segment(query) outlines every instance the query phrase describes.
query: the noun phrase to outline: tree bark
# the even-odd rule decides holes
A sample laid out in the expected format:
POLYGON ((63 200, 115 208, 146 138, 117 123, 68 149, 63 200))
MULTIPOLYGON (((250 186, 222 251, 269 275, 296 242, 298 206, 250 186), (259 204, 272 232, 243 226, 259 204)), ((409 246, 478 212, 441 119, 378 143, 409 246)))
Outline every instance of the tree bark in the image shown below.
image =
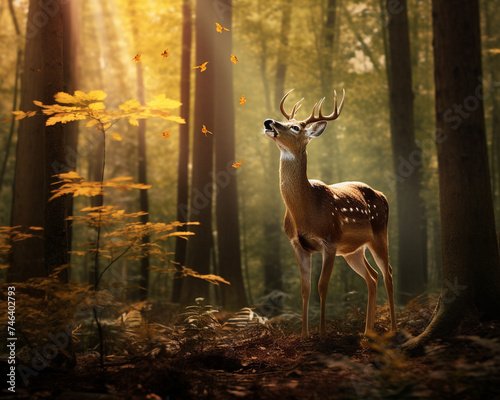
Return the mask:
MULTIPOLYGON (((274 172, 265 174, 267 182, 266 186, 270 188, 265 202, 266 206, 263 212, 263 225, 264 247, 262 257, 262 261, 264 273, 264 293, 267 294, 275 290, 283 290, 280 246, 282 230, 283 207, 279 192, 279 175, 277 172, 279 168, 279 161, 276 155, 276 145, 270 141, 267 144, 267 153, 268 151, 266 170, 274 172)), ((291 23, 291 1, 287 0, 285 6, 282 11, 279 47, 277 55, 277 60, 274 79, 274 108, 278 105, 285 92, 285 82, 288 65, 288 57, 289 51, 288 40, 291 23)))
MULTIPOLYGON (((140 119, 137 133, 138 137, 138 182, 147 186, 147 157, 146 134, 146 119, 140 119)), ((150 263, 149 252, 144 252, 140 261, 140 272, 139 295, 139 301, 147 300, 149 285, 149 271, 150 263)), ((139 102, 143 105, 145 104, 145 95, 142 63, 136 63, 137 83, 137 94, 139 102)), ((147 214, 141 215, 140 220, 143 225, 149 223, 149 209, 148 190, 140 190, 140 210, 147 214)), ((147 235, 142 238, 142 244, 147 248, 150 242, 150 237, 147 235)))
POLYGON ((424 291, 427 280, 426 261, 425 263, 426 246, 425 237, 422 233, 423 216, 425 212, 424 205, 421 199, 421 170, 422 156, 421 151, 415 144, 411 61, 408 18, 406 0, 399 1, 399 8, 391 10, 393 2, 388 0, 387 5, 391 18, 388 27, 389 40, 388 69, 390 81, 389 87, 390 95, 391 135, 395 176, 395 186, 398 205, 397 209, 398 219, 398 286, 399 300, 404 304, 424 291))
POLYGON ((452 334, 470 310, 484 319, 500 317, 500 265, 498 245, 496 236, 488 162, 483 103, 483 96, 487 89, 482 86, 481 44, 478 0, 433 0, 433 19, 436 102, 436 139, 438 155, 443 261, 443 279, 440 300, 435 316, 425 331, 418 337, 404 344, 407 349, 419 348, 432 338, 442 338, 452 334))
MULTIPOLYGON (((189 177, 188 173, 189 163, 189 133, 190 121, 189 117, 191 100, 191 87, 190 78, 192 65, 191 64, 192 32, 192 12, 190 0, 183 0, 183 19, 182 42, 181 69, 181 105, 180 115, 187 123, 180 126, 179 139, 179 147, 177 195, 177 221, 184 223, 188 221, 187 211, 189 190, 189 177)), ((185 264, 187 246, 187 242, 184 238, 176 237, 175 260, 179 268, 185 264)), ((172 301, 175 303, 179 302, 183 281, 177 273, 173 283, 172 301)), ((183 226, 177 230, 185 230, 183 226)))
MULTIPOLYGON (((65 133, 63 124, 57 124, 44 127, 43 143, 45 180, 45 219, 44 227, 45 261, 46 275, 50 274, 55 268, 69 263, 69 252, 67 221, 67 196, 62 196, 50 201, 51 192, 59 178, 53 175, 68 171, 66 163, 65 133)), ((41 37, 43 46, 42 55, 42 72, 44 88, 43 103, 50 104, 54 102, 54 95, 64 90, 63 31, 62 4, 60 0, 42 0, 41 4, 49 15, 48 22, 41 27, 41 37)), ((68 270, 66 269, 59 274, 61 280, 68 281, 68 270)))
MULTIPOLYGON (((62 6, 63 30, 63 53, 64 75, 64 91, 68 93, 72 93, 79 88, 80 72, 80 39, 79 2, 64 2, 62 6)), ((78 160, 78 138, 79 130, 78 121, 66 123, 64 127, 65 134, 66 156, 65 163, 68 169, 74 171, 78 160)), ((71 222, 67 220, 68 242, 68 249, 71 250, 72 244, 72 231, 71 222)), ((73 196, 67 196, 67 215, 73 215, 73 196)))
MULTIPOLYGON (((218 100, 215 104, 215 129, 216 205, 217 239, 219 275, 229 281, 231 285, 220 285, 222 304, 226 310, 236 311, 247 305, 247 301, 242 271, 237 189, 236 170, 231 166, 235 161, 235 124, 233 80, 233 68, 238 67, 231 63, 229 56, 232 49, 232 35, 228 33, 221 33, 217 40, 217 44, 214 65, 216 72, 216 95, 218 100)), ((225 28, 232 29, 232 0, 220 0, 226 11, 222 17, 225 28)))
MULTIPOLYGON (((45 197, 44 171, 43 164, 44 160, 43 151, 43 140, 44 118, 38 115, 31 118, 21 120, 19 124, 18 139, 16 153, 15 178, 14 182, 11 221, 11 226, 20 226, 24 230, 31 226, 44 227, 45 197)), ((30 0, 26 30, 26 37, 24 66, 21 84, 21 94, 20 109, 26 111, 39 109, 33 104, 33 100, 42 100, 44 91, 42 76, 42 42, 41 33, 34 23, 34 16, 42 13, 40 5, 36 0, 30 0)), ((10 267, 7 271, 7 281, 25 281, 32 277, 40 277, 46 274, 45 265, 44 242, 42 237, 36 237, 12 243, 12 251, 10 255, 10 267)))
MULTIPOLYGON (((189 217, 191 221, 198 221, 200 225, 191 227, 195 235, 188 240, 186 266, 193 269, 202 274, 210 274, 210 253, 212 246, 213 162, 213 135, 218 134, 214 130, 215 76, 215 71, 213 62, 214 46, 215 24, 217 20, 215 13, 214 4, 205 0, 196 0, 196 58, 195 63, 200 64, 208 62, 206 71, 197 70, 196 75, 194 128, 193 150, 192 183, 189 217), (202 134, 203 125, 214 134, 202 134)), ((181 298, 181 304, 190 304, 198 297, 208 298, 209 292, 208 283, 197 278, 185 277, 182 285, 181 298)))

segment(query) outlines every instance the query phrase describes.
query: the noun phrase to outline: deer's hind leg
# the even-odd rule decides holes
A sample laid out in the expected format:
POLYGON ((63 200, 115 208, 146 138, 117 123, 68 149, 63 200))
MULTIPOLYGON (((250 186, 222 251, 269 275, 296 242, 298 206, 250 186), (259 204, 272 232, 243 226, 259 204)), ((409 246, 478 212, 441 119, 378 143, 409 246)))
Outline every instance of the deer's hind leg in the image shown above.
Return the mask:
POLYGON ((368 299, 365 330, 365 334, 373 330, 374 326, 376 303, 376 297, 378 273, 375 270, 367 261, 365 255, 365 247, 361 247, 353 253, 343 256, 352 269, 365 279, 368 290, 368 299))
POLYGON ((294 248, 297 261, 300 270, 301 278, 302 306, 303 306, 302 313, 302 330, 301 337, 309 337, 308 324, 308 311, 310 294, 311 286, 311 253, 303 249, 298 243, 296 244, 292 243, 294 248))
POLYGON ((394 298, 394 289, 392 272, 392 268, 389 262, 388 244, 386 232, 381 232, 368 246, 376 262, 382 273, 389 303, 391 323, 391 331, 395 332, 397 328, 395 313, 394 298))

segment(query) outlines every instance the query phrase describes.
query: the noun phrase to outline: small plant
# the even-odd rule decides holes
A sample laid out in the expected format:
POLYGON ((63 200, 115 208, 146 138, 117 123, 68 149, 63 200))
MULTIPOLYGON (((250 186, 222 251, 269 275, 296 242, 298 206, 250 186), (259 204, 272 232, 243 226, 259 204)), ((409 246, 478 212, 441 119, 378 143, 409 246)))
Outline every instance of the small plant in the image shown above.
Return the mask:
POLYGON ((191 306, 186 307, 186 312, 180 315, 183 327, 182 331, 182 335, 186 338, 184 343, 180 343, 181 347, 185 349, 194 346, 195 348, 200 347, 202 350, 206 341, 214 341, 219 336, 221 325, 214 314, 218 313, 218 310, 214 309, 211 305, 204 304, 204 298, 200 297, 195 299, 196 304, 191 306))

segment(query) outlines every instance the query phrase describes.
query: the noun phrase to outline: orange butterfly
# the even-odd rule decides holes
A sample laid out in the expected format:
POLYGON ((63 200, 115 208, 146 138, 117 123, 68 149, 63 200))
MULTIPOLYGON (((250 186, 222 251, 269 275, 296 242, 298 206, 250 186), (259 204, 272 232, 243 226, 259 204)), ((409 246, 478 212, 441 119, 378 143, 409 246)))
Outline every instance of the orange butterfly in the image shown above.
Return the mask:
POLYGON ((193 68, 194 69, 199 68, 200 70, 200 72, 204 72, 207 68, 206 65, 209 63, 207 62, 204 63, 199 65, 193 68))
POLYGON ((235 55, 231 54, 231 61, 236 64, 239 60, 235 55))
POLYGON ((138 53, 132 60, 134 60, 136 63, 141 61, 140 60, 142 54, 138 53))
POLYGON ((204 133, 207 138, 207 133, 212 134, 213 134, 212 132, 208 131, 205 125, 203 125, 202 129, 202 133, 204 133))
POLYGON ((164 53, 161 53, 161 56, 166 58, 167 57, 169 56, 168 49, 167 49, 162 52, 164 53))
POLYGON ((243 161, 239 162, 237 162, 231 165, 233 166, 231 167, 238 168, 242 165, 243 161))
POLYGON ((243 105, 244 104, 245 104, 247 100, 246 99, 244 93, 239 100, 239 104, 243 105))
POLYGON ((218 23, 214 23, 216 24, 216 29, 218 33, 222 33, 224 29, 226 31, 230 31, 230 30, 222 26, 218 23))
POLYGON ((158 135, 161 136, 162 136, 167 139, 168 137, 169 139, 171 130, 167 130, 169 131, 164 132, 158 135))

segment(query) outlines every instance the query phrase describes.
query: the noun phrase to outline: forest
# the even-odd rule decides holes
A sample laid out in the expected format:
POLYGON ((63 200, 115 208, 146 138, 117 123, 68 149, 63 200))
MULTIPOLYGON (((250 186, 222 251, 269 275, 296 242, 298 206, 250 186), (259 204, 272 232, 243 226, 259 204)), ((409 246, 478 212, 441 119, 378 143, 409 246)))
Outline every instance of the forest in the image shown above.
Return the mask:
POLYGON ((0 0, 0 359, 3 399, 105 399, 500 399, 500 247, 500 2, 483 0, 0 0))

